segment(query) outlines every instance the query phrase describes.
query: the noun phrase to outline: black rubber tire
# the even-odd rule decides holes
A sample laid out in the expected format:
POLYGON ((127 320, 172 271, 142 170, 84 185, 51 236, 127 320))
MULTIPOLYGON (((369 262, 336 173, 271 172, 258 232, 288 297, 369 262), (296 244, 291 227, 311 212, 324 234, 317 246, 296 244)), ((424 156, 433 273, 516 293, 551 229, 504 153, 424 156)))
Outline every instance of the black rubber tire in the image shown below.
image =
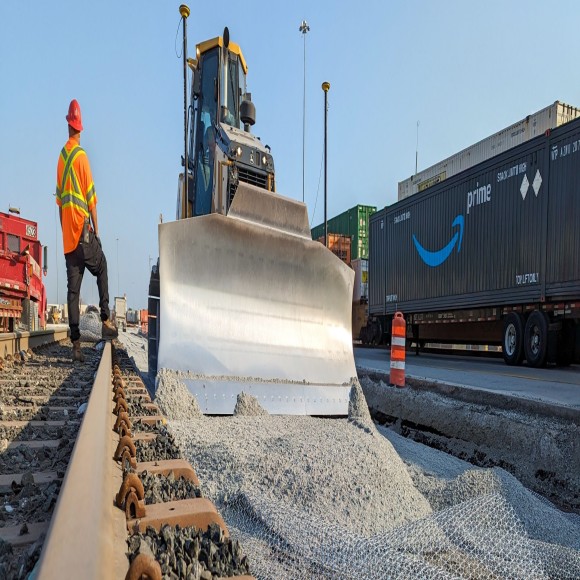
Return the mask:
POLYGON ((545 366, 547 361, 549 318, 544 312, 534 311, 529 316, 525 326, 524 339, 525 356, 529 366, 537 368, 545 366))
POLYGON ((523 316, 517 312, 510 312, 504 319, 502 346, 504 360, 507 365, 514 366, 521 365, 524 358, 524 328, 525 324, 523 316))

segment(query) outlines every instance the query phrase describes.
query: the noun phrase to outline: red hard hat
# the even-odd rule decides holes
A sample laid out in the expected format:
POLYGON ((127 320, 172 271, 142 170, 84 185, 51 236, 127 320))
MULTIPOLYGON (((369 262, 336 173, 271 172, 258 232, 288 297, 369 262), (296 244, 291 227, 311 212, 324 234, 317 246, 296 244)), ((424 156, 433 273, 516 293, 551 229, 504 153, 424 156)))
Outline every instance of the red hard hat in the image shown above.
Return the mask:
POLYGON ((80 106, 77 100, 73 99, 70 103, 68 113, 66 117, 68 124, 78 131, 82 131, 83 130, 81 114, 80 106))

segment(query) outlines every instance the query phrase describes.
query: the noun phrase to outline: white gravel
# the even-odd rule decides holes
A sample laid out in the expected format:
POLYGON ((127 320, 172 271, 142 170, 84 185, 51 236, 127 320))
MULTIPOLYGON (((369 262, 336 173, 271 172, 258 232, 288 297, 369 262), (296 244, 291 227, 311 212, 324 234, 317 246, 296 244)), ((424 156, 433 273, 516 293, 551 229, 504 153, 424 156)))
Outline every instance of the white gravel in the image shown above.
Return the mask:
POLYGON ((300 509, 306 518, 315 518, 366 536, 407 523, 431 513, 429 504, 414 485, 404 465, 389 442, 375 431, 362 429, 345 419, 324 419, 300 416, 231 416, 227 417, 202 417, 189 421, 171 421, 170 425, 178 443, 196 470, 202 484, 202 492, 219 505, 224 498, 244 491, 300 509))
POLYGON ((126 331, 120 331, 118 335, 118 340, 124 345, 127 350, 128 355, 132 358, 139 371, 142 373, 148 373, 148 361, 147 338, 139 333, 138 329, 133 327, 128 327, 126 331))

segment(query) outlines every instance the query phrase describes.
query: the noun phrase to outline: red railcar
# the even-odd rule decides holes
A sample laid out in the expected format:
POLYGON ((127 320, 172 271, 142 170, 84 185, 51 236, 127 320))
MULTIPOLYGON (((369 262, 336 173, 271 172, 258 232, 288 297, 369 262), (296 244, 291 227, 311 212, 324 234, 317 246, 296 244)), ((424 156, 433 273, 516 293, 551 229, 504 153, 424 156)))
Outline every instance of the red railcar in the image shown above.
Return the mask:
POLYGON ((38 230, 35 222, 21 218, 15 215, 0 212, 0 332, 12 332, 18 330, 37 330, 45 327, 46 293, 42 277, 46 272, 46 265, 43 273, 43 248, 38 239, 38 230))

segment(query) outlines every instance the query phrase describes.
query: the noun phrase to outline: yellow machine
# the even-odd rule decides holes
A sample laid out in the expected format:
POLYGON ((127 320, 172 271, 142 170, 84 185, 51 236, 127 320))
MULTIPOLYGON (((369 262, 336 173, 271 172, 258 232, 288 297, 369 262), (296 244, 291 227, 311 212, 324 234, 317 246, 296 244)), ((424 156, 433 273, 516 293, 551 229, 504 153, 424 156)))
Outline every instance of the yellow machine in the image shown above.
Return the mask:
POLYGON ((205 414, 231 414, 241 391, 253 395, 272 414, 346 415, 352 376, 356 376, 351 337, 351 309, 354 272, 321 244, 311 240, 306 204, 275 194, 274 164, 269 148, 249 131, 255 120, 255 108, 246 89, 247 65, 239 46, 230 41, 227 27, 222 36, 198 44, 195 59, 187 61, 193 89, 190 99, 184 98, 190 112, 184 152, 187 180, 180 174, 176 221, 159 224, 159 263, 152 271, 149 306, 149 373, 163 368, 189 372, 183 379, 205 414))
POLYGON ((48 313, 48 323, 57 324, 59 324, 61 320, 61 313, 57 306, 53 305, 48 313))

